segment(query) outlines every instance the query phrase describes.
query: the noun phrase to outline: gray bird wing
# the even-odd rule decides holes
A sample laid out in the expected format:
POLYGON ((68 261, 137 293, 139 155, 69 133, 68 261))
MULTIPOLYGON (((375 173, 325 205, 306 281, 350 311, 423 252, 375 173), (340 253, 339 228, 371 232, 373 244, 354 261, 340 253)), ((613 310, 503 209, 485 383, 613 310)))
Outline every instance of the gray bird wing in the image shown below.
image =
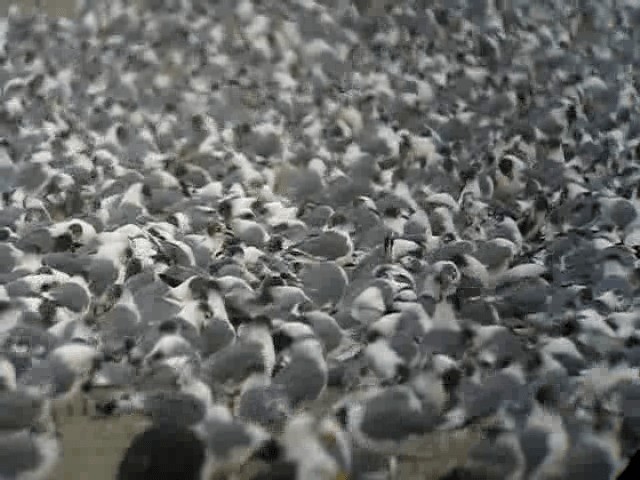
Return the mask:
POLYGON ((50 291, 49 294, 50 298, 55 301, 59 305, 68 308, 75 312, 80 312, 86 308, 90 300, 85 288, 74 282, 70 282, 61 285, 50 291))
POLYGON ((374 440, 385 440, 400 441, 406 439, 411 435, 424 433, 424 423, 421 411, 413 408, 411 404, 410 393, 403 387, 386 390, 366 402, 364 414, 360 428, 365 435, 374 440))
POLYGON ((289 363, 276 373, 273 379, 273 383, 284 387, 291 402, 294 406, 304 401, 313 401, 319 396, 326 386, 327 380, 327 373, 312 359, 305 356, 294 355, 289 363))
POLYGON ((41 399, 20 391, 2 391, 0 394, 0 430, 18 430, 24 428, 29 428, 42 415, 43 401, 41 399))

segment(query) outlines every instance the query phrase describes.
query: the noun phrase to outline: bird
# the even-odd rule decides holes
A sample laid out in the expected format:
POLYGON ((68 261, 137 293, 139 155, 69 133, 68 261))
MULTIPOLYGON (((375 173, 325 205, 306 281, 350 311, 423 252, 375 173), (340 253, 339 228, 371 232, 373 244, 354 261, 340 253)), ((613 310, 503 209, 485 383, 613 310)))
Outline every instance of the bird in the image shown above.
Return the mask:
POLYGON ((346 291, 349 280, 347 275, 343 268, 336 263, 330 262, 311 262, 306 263, 300 275, 303 289, 308 298, 321 307, 332 306, 337 306, 344 296, 346 291))
MULTIPOLYGON (((0 444, 11 457, 0 463, 0 478, 47 478, 61 442, 54 431, 65 421, 56 413, 78 393, 100 387, 116 390, 104 413, 143 412, 164 453, 142 453, 150 477, 163 478, 183 441, 194 453, 178 477, 319 478, 384 478, 409 475, 402 447, 414 437, 444 437, 478 430, 481 438, 455 466, 448 478, 612 478, 639 446, 635 411, 640 353, 635 299, 639 276, 639 120, 634 26, 639 17, 635 2, 527 5, 522 2, 418 2, 299 2, 294 5, 243 0, 233 5, 147 0, 142 11, 125 2, 81 2, 76 15, 54 21, 11 7, 0 31, 0 427, 0 444), (396 458, 397 472, 383 464, 396 458)), ((143 478, 131 451, 126 463, 130 477, 143 478)))
POLYGON ((343 264, 349 262, 353 253, 353 243, 351 237, 352 226, 344 216, 338 213, 334 213, 328 220, 328 224, 323 231, 311 235, 290 247, 312 257, 331 261, 335 261, 339 264, 343 264))
POLYGON ((444 392, 442 383, 429 371, 414 374, 402 384, 388 387, 374 389, 363 394, 361 398, 343 399, 335 406, 334 413, 345 429, 351 433, 354 443, 370 450, 394 456, 400 454, 404 444, 412 438, 434 430, 439 424, 444 405, 444 392))
POLYGON ((300 413, 287 422, 281 441, 284 451, 284 458, 296 466, 297 478, 324 479, 348 478, 350 471, 350 464, 348 459, 351 447, 348 439, 340 428, 338 423, 330 418, 316 419, 308 414, 300 413))
POLYGON ((224 406, 213 406, 208 411, 204 420, 194 428, 205 444, 207 455, 207 479, 213 476, 235 471, 244 465, 254 452, 270 440, 271 436, 260 427, 237 418, 224 406))
POLYGON ((637 469, 637 461, 638 457, 637 452, 629 459, 628 465, 624 469, 616 478, 619 480, 626 480, 632 477, 637 469))
POLYGON ((312 402, 322 395, 326 389, 328 378, 328 369, 323 345, 310 328, 303 324, 299 330, 294 330, 290 324, 285 324, 273 332, 274 345, 277 357, 272 376, 273 384, 281 386, 285 391, 294 409, 304 402, 312 402))
MULTIPOLYGON (((94 375, 103 360, 96 348, 83 342, 69 342, 51 350, 45 359, 40 363, 31 366, 18 380, 19 388, 35 395, 43 395, 52 401, 53 406, 56 410, 66 406, 68 413, 71 406, 71 402, 76 395, 91 388, 91 383, 94 375)), ((86 401, 82 404, 86 409, 86 401)))
POLYGON ((276 354, 271 333, 271 321, 268 317, 260 315, 246 321, 238 327, 238 336, 236 341, 210 355, 202 364, 202 373, 208 383, 223 385, 234 398, 245 380, 254 374, 262 374, 271 375, 276 363, 276 354))
POLYGON ((148 417, 154 424, 169 423, 174 423, 181 426, 191 427, 202 421, 205 417, 209 404, 191 394, 179 391, 165 391, 161 390, 142 393, 135 392, 119 394, 114 398, 96 405, 96 411, 105 416, 116 416, 138 414, 148 417))
POLYGON ((0 472, 0 478, 24 478, 45 479, 50 477, 61 458, 62 449, 60 440, 54 431, 44 430, 36 427, 21 429, 5 433, 0 433, 0 457, 1 461, 0 472))
POLYGON ((205 470, 207 458, 205 443, 188 427, 169 422, 152 425, 132 439, 119 463, 116 477, 118 480, 135 479, 167 478, 200 480, 205 478, 205 470))
POLYGON ((293 415, 294 411, 286 391, 282 386, 273 383, 270 376, 258 370, 244 380, 235 406, 234 413, 239 419, 257 424, 271 431, 281 431, 289 418, 293 415))

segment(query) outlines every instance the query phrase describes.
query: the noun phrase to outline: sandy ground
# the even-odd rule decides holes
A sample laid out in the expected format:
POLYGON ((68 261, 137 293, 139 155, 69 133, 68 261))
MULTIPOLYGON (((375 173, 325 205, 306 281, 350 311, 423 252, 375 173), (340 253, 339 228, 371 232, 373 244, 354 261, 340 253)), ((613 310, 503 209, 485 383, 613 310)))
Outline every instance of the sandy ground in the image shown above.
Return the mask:
MULTIPOLYGON (((146 423, 141 417, 125 417, 117 419, 97 420, 80 416, 75 416, 66 420, 62 428, 64 456, 52 480, 63 480, 87 478, 94 480, 114 480, 119 461, 131 438, 137 433, 143 430, 146 423)), ((434 438, 425 438, 415 442, 415 458, 403 458, 399 463, 397 479, 405 480, 423 480, 436 479, 458 463, 464 456, 468 449, 470 442, 463 437, 453 437, 447 442, 434 438)))
MULTIPOLYGON (((143 430, 149 423, 144 417, 132 415, 105 419, 96 417, 93 402, 89 402, 87 411, 83 413, 82 402, 78 401, 73 407, 73 413, 65 411, 56 413, 63 440, 63 457, 52 480, 65 480, 89 478, 93 480, 114 480, 121 457, 134 435, 143 430)), ((477 434, 465 431, 452 434, 435 434, 416 439, 408 445, 399 459, 397 476, 398 480, 429 480, 438 478, 464 459, 470 447, 478 438, 477 434)), ((328 392, 321 401, 309 407, 311 411, 320 414, 326 411, 337 397, 336 393, 328 392)), ((104 392, 99 395, 100 400, 106 398, 111 392, 104 392)))
POLYGON ((63 437, 63 457, 52 480, 84 479, 101 480, 114 480, 117 469, 118 463, 130 440, 135 434, 143 430, 145 426, 145 420, 137 417, 124 417, 116 419, 102 420, 95 420, 88 417, 78 415, 69 418, 64 421, 61 429, 63 437))

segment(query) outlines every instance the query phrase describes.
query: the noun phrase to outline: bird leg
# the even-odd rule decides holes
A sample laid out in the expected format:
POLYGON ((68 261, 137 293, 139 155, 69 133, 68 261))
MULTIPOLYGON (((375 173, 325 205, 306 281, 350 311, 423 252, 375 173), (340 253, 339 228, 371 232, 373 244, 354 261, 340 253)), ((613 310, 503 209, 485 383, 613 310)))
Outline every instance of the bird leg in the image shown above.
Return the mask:
POLYGON ((93 386, 90 380, 82 384, 81 389, 82 415, 87 416, 89 411, 89 397, 88 395, 91 390, 93 386))
POLYGON ((398 468, 398 461, 397 456, 393 455, 389 457, 388 461, 389 475, 389 479, 392 480, 397 480, 398 468))
POLYGON ((59 428, 59 415, 56 408, 54 407, 52 407, 50 411, 51 418, 54 425, 56 432, 59 428))
POLYGON ((84 416, 88 416, 89 412, 89 399, 87 395, 83 395, 82 398, 82 415, 84 416))
POLYGON ((391 260, 394 240, 390 233, 385 236, 384 243, 384 252, 385 258, 387 261, 391 260))

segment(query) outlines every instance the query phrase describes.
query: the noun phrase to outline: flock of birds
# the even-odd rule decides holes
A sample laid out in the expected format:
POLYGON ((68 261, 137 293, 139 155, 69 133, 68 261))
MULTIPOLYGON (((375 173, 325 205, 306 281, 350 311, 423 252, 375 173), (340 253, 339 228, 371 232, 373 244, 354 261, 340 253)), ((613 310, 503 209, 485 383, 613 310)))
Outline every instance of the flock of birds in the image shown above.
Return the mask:
POLYGON ((9 11, 0 58, 0 479, 47 479, 63 455, 58 425, 73 399, 101 388, 114 392, 97 406, 100 418, 135 413, 149 417, 153 425, 133 439, 119 466, 118 479, 375 479, 393 477, 405 444, 418 437, 472 428, 484 433, 465 461, 446 474, 447 479, 613 479, 640 445, 640 140, 637 63, 640 4, 631 0, 460 1, 166 0, 85 2, 73 20, 9 11), (308 406, 332 396, 331 405, 319 414, 308 406))

